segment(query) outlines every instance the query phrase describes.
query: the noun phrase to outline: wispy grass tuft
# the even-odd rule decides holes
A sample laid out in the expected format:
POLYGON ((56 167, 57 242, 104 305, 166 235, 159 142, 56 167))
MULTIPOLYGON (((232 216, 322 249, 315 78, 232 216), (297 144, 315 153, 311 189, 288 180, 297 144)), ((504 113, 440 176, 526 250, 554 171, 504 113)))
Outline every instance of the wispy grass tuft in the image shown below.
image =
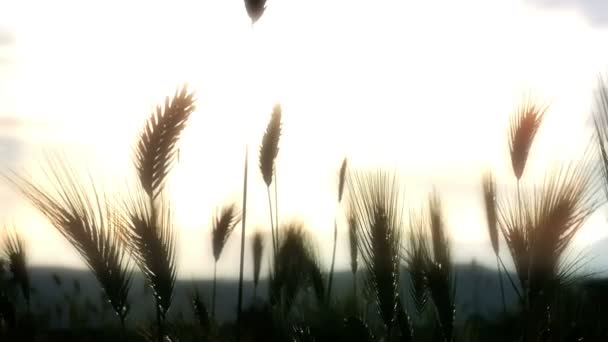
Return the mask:
POLYGON ((546 329, 546 321, 557 289, 569 282, 570 268, 564 264, 562 256, 576 234, 591 215, 601 204, 596 195, 599 185, 597 175, 596 165, 588 149, 582 160, 571 162, 547 174, 541 186, 535 186, 523 193, 520 206, 513 204, 518 201, 513 198, 506 198, 499 204, 499 224, 514 262, 519 280, 524 291, 529 315, 528 320, 532 330, 528 329, 529 334, 538 334, 540 329, 546 329))
POLYGON ((218 261, 225 244, 236 226, 240 221, 240 214, 235 204, 229 204, 222 207, 215 216, 213 220, 212 233, 212 245, 213 255, 216 262, 218 261))
POLYGON ((548 108, 547 105, 541 104, 531 97, 527 97, 523 102, 516 110, 510 121, 509 130, 509 145, 512 165, 514 173, 517 179, 520 180, 524 172, 530 150, 535 137, 542 122, 544 115, 548 108))
POLYGON ((13 276, 13 280, 18 284, 26 304, 29 313, 30 307, 30 278, 27 267, 27 256, 25 242, 21 235, 14 227, 11 228, 5 227, 5 235, 3 240, 4 254, 8 262, 9 268, 13 276))
POLYGON ((501 298, 503 306, 503 311, 506 311, 506 305, 503 282, 502 279, 502 274, 500 266, 499 241, 498 223, 497 214, 497 204, 496 181, 492 172, 486 171, 482 177, 482 186, 487 225, 492 248, 495 255, 501 294, 501 298))
POLYGON ((264 245, 264 234, 260 231, 256 231, 253 235, 251 239, 251 243, 253 258, 254 297, 257 293, 257 289, 259 281, 264 245))
MULTIPOLYGON (((331 300, 331 294, 332 290, 335 262, 337 243, 337 216, 334 222, 333 247, 332 256, 328 282, 327 291, 328 295, 327 298, 331 300)), ((341 203, 345 182, 347 162, 347 158, 345 157, 342 163, 339 171, 338 180, 338 205, 341 203)))
POLYGON ((177 271, 175 251, 175 243, 176 235, 172 220, 172 210, 167 200, 161 198, 161 205, 152 207, 145 195, 135 192, 125 204, 123 226, 122 232, 124 240, 130 248, 132 256, 141 270, 152 289, 156 302, 157 312, 160 316, 160 321, 164 322, 167 312, 171 306, 177 271))
POLYGON ((272 239, 274 256, 276 256, 278 245, 278 222, 273 222, 272 208, 271 193, 270 188, 275 170, 275 163, 279 150, 279 141, 281 134, 281 121, 282 111, 280 105, 276 104, 273 109, 270 120, 265 131, 260 148, 259 162, 263 179, 267 187, 272 239))
POLYGON ((164 337, 163 326, 167 312, 171 305, 176 275, 175 246, 175 233, 172 220, 172 210, 168 200, 161 195, 163 191, 166 178, 178 154, 177 143, 190 115, 195 109, 195 96, 184 87, 178 89, 172 99, 165 98, 164 108, 159 105, 148 119, 141 133, 135 150, 134 163, 145 196, 139 189, 131 192, 128 196, 123 214, 122 230, 124 238, 130 248, 131 253, 153 289, 156 300, 156 310, 158 334, 158 340, 162 341, 164 337))
POLYGON ((195 101, 193 93, 189 93, 185 85, 181 90, 177 90, 172 100, 166 97, 164 107, 157 106, 155 111, 150 116, 141 134, 135 150, 135 165, 143 188, 151 199, 156 199, 162 190, 165 179, 177 157, 177 142, 182 131, 185 127, 190 114, 195 110, 195 101))
POLYGON ((283 227, 284 234, 282 235, 277 256, 273 261, 273 267, 270 278, 269 294, 270 300, 272 305, 278 305, 284 313, 288 313, 298 294, 302 291, 311 288, 314 292, 315 296, 320 303, 325 300, 325 292, 321 269, 319 265, 319 261, 311 239, 301 223, 295 222, 290 222, 283 227))
POLYGON ((453 274, 453 268, 449 241, 443 216, 441 201, 437 193, 433 192, 430 197, 429 204, 429 218, 432 246, 432 261, 427 276, 429 292, 434 303, 445 341, 451 341, 453 337, 455 307, 453 295, 454 291, 453 274))
POLYGON ((343 195, 344 187, 346 179, 347 163, 347 157, 345 157, 341 165, 339 173, 338 190, 338 202, 340 203, 342 199, 343 195))
POLYGON ((211 232, 212 240, 212 248, 214 259, 214 275, 212 295, 212 304, 211 311, 212 317, 215 317, 216 286, 217 276, 217 263, 220 257, 225 244, 236 226, 240 221, 240 214, 235 204, 229 204, 221 208, 215 216, 213 220, 213 224, 211 232))
POLYGON ((42 183, 29 180, 26 176, 21 176, 15 173, 5 177, 20 190, 35 208, 47 218, 50 222, 70 243, 79 253, 89 268, 94 274, 110 301, 112 307, 120 319, 123 326, 130 307, 128 301, 128 295, 132 278, 132 272, 128 262, 127 253, 118 231, 117 215, 118 211, 113 201, 109 200, 105 194, 98 192, 91 177, 85 181, 79 177, 74 169, 70 167, 64 158, 58 157, 48 157, 46 166, 42 168, 47 179, 42 183))
POLYGON ((367 282, 369 290, 375 297, 379 314, 388 332, 393 328, 397 316, 399 271, 400 239, 403 226, 402 217, 402 209, 401 186, 396 175, 378 170, 374 172, 350 172, 348 187, 351 204, 355 210, 356 224, 359 230, 358 248, 368 273, 367 282))
POLYGON ((261 18, 265 11, 266 7, 266 0, 245 0, 245 5, 248 15, 250 18, 252 22, 252 24, 254 24, 261 18))
POLYGON ((410 225, 408 235, 408 243, 403 254, 403 258, 406 266, 410 274, 411 281, 410 292, 412 298, 419 318, 422 315, 428 302, 429 295, 427 275, 431 266, 431 249, 428 242, 428 237, 426 231, 430 225, 426 213, 417 213, 413 211, 410 214, 410 225))
POLYGON ((488 171, 483 174, 482 180, 482 184, 485 209, 488 230, 493 251, 498 257, 499 253, 499 239, 497 223, 497 214, 496 191, 496 182, 493 174, 488 171))

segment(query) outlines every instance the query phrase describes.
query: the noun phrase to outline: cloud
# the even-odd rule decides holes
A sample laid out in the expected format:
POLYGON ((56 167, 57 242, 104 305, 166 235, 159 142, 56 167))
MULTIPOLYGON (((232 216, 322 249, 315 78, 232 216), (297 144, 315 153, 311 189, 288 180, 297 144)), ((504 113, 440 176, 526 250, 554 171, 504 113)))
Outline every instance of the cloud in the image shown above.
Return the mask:
POLYGON ((526 2, 539 7, 550 9, 572 9, 578 11, 582 14, 595 26, 608 27, 608 1, 604 0, 526 0, 526 2))

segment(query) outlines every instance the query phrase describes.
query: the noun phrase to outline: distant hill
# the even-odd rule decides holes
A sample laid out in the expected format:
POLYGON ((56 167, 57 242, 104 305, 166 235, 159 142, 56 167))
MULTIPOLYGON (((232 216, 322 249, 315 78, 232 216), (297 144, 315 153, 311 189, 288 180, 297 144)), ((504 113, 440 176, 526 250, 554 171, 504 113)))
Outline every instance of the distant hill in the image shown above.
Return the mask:
MULTIPOLYGON (((114 317, 110 307, 103 302, 101 290, 96 280, 90 272, 82 270, 42 267, 35 267, 31 269, 32 283, 35 293, 32 300, 33 310, 37 312, 47 312, 50 324, 54 326, 66 326, 70 320, 82 320, 83 324, 104 323, 114 323, 114 317), (106 319, 99 320, 100 315, 106 319)), ((472 263, 456 265, 456 289, 457 319, 464 319, 474 312, 485 316, 492 316, 502 310, 500 290, 497 271, 472 263)), ((169 314, 175 316, 182 316, 189 320, 192 316, 189 296, 196 287, 208 303, 213 283, 210 279, 180 280, 176 282, 174 304, 169 314)), ((135 274, 130 298, 132 306, 130 316, 130 321, 154 320, 153 299, 151 291, 145 286, 143 277, 139 274, 135 274)), ((216 315, 218 320, 229 320, 234 319, 237 300, 238 282, 233 279, 218 279, 216 315)), ((352 275, 348 272, 338 272, 334 279, 334 293, 344 296, 352 293, 352 275)), ((253 282, 246 281, 244 287, 244 303, 245 307, 253 302, 253 282)), ((503 274, 503 279, 507 303, 515 303, 515 293, 503 274)), ((267 297, 267 281, 263 278, 258 289, 258 296, 267 297)), ((409 294, 402 293, 403 298, 409 299, 409 294)), ((410 281, 405 273, 403 281, 410 281)))

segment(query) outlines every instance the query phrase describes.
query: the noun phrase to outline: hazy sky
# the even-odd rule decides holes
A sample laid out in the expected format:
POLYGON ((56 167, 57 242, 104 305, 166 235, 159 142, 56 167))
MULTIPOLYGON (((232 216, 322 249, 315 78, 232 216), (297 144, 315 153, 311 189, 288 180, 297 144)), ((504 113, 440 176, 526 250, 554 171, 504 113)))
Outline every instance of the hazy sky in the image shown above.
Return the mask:
MULTIPOLYGON (((484 166, 494 168, 505 187, 512 181, 505 138, 508 116, 525 91, 532 90, 552 105, 531 155, 530 176, 541 174, 549 164, 577 154, 589 133, 588 119, 594 82, 608 60, 608 18, 597 13, 608 13, 603 1, 493 0, 364 0, 269 0, 267 12, 253 30, 241 0, 151 1, 0 1, 0 166, 32 170, 44 150, 64 149, 79 166, 88 166, 110 183, 124 180, 131 171, 131 149, 144 120, 153 108, 185 81, 197 92, 198 105, 181 142, 181 159, 170 179, 180 227, 181 276, 209 274, 212 266, 208 227, 215 207, 228 200, 240 200, 244 146, 249 143, 251 155, 249 229, 266 224, 267 202, 257 163, 258 146, 274 102, 283 104, 284 129, 278 161, 280 217, 304 219, 320 243, 320 255, 328 257, 333 218, 337 210, 335 188, 338 167, 346 154, 357 167, 382 166, 401 170, 413 203, 422 199, 434 183, 443 196, 452 238, 458 246, 475 246, 455 252, 461 257, 483 256, 488 247, 485 224, 480 214, 479 177, 484 166)), ((81 265, 77 254, 7 186, 0 186, 3 220, 16 222, 27 234, 33 263, 81 265)), ((579 245, 587 244, 607 233, 602 212, 580 234, 579 245)), ((220 263, 219 275, 233 274, 239 234, 234 234, 220 263)), ((345 239, 338 245, 339 256, 347 254, 345 239)))

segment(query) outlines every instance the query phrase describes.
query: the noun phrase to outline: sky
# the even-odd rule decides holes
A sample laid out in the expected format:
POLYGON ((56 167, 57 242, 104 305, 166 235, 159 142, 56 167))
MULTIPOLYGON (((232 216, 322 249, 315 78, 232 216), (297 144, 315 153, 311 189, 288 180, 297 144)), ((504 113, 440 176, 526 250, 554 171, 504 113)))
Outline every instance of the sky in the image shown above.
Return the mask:
MULTIPOLYGON (((112 188, 132 175, 131 153, 138 133, 152 109, 185 82, 197 95, 197 107, 180 142, 180 161, 173 170, 169 184, 180 230, 179 246, 180 277, 210 276, 212 268, 209 232, 211 216, 220 204, 240 200, 245 145, 250 147, 249 231, 268 226, 265 188, 257 164, 259 143, 274 104, 282 104, 284 123, 277 163, 281 220, 297 219, 305 222, 319 243, 319 254, 328 261, 334 216, 342 223, 342 211, 336 202, 337 174, 342 159, 347 155, 352 168, 386 167, 401 173, 411 206, 423 201, 433 185, 442 195, 456 257, 461 261, 475 257, 486 260, 491 254, 481 209, 480 174, 486 167, 495 171, 502 187, 513 185, 506 139, 508 117, 524 94, 532 92, 551 105, 532 151, 527 177, 534 179, 550 166, 578 155, 590 132, 589 118, 597 74, 606 71, 608 27, 607 5, 603 1, 563 0, 369 0, 268 0, 268 9, 260 21, 252 27, 241 0, 158 1, 108 1, 89 3, 74 0, 42 1, 0 1, 0 169, 30 172, 34 176, 45 151, 64 151, 77 167, 87 168, 112 188)), ((63 240, 11 187, 0 183, 1 220, 17 225, 26 235, 33 264, 83 267, 79 257, 63 240)), ((576 246, 587 246, 607 235, 604 212, 595 215, 577 237, 576 246)), ((239 237, 234 233, 217 268, 220 276, 235 275, 239 237)), ((341 223, 337 267, 347 267, 347 236, 341 223)))

